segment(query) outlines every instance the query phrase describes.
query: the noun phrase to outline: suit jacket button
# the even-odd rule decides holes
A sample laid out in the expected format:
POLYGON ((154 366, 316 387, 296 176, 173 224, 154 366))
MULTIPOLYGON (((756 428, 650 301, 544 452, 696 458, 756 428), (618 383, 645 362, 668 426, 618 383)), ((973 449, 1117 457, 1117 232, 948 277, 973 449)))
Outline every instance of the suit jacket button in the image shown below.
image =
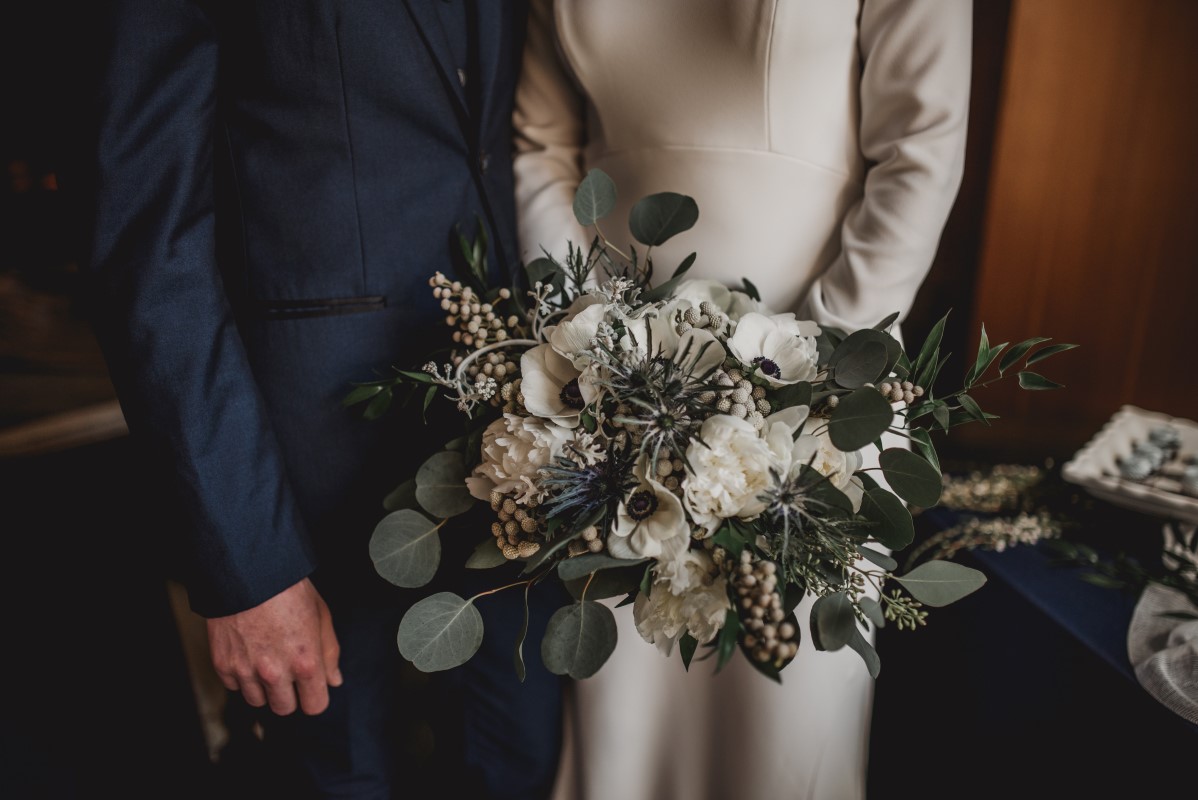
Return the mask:
POLYGON ((478 162, 480 171, 481 173, 486 174, 488 171, 490 163, 490 155, 484 151, 480 153, 478 162))

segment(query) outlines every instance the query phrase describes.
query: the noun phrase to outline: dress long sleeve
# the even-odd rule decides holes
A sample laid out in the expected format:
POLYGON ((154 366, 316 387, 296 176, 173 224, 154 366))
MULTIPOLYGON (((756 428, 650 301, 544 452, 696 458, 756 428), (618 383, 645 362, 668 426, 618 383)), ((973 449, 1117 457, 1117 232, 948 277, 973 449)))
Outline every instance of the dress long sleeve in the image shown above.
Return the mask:
POLYGON ((574 218, 571 208, 575 191, 584 174, 582 164, 585 140, 584 101, 566 71, 558 54, 553 2, 546 0, 535 0, 531 5, 520 81, 517 88, 514 112, 516 155, 514 163, 520 256, 526 262, 542 255, 542 248, 559 258, 565 257, 568 241, 580 246, 588 244, 592 237, 574 218))
POLYGON ((87 262, 97 329, 130 429, 150 454, 155 468, 170 476, 183 514, 159 521, 164 535, 184 535, 185 580, 196 612, 217 617, 253 607, 309 574, 315 568, 303 525, 284 470, 282 457, 224 290, 216 258, 213 170, 217 99, 218 46, 213 25, 196 3, 179 0, 127 0, 107 3, 92 36, 96 57, 87 76, 90 86, 75 184, 90 217, 87 262))
POLYGON ((966 0, 865 0, 861 11, 859 41, 861 59, 859 144, 868 166, 862 197, 849 209, 841 227, 841 252, 814 284, 800 312, 818 322, 848 330, 871 326, 897 310, 905 317, 930 267, 962 177, 970 83, 972 4, 966 0))

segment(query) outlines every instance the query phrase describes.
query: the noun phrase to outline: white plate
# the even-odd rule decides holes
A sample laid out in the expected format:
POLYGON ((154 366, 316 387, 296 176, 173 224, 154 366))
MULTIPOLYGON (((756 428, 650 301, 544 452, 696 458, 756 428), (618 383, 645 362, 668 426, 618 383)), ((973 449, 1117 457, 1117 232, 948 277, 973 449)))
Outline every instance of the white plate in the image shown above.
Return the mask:
MULTIPOLYGON (((1106 424, 1062 469, 1063 478, 1084 488, 1095 496, 1117 505, 1155 515, 1198 523, 1198 499, 1149 484, 1120 478, 1117 460, 1131 454, 1134 444, 1146 440, 1151 429, 1167 423, 1177 430, 1181 441, 1179 457, 1183 459, 1198 455, 1198 423, 1125 405, 1106 424)), ((1179 481, 1174 481, 1169 485, 1179 488, 1179 481)))

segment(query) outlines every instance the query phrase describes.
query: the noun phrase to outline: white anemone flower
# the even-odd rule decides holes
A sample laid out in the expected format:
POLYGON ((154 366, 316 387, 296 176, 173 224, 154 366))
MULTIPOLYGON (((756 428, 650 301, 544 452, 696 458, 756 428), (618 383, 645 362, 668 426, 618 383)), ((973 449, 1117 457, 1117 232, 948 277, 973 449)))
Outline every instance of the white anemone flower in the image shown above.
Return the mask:
POLYGON ((608 307, 599 302, 587 305, 555 326, 548 336, 549 343, 558 354, 570 360, 575 368, 582 371, 592 359, 586 353, 591 349, 600 326, 606 317, 608 307))
POLYGON ((728 347, 742 363, 776 387, 815 379, 817 372, 818 354, 815 338, 811 336, 795 335, 796 326, 791 314, 789 320, 779 320, 757 313, 749 313, 738 322, 735 333, 728 339, 728 347))
POLYGON ((628 559, 652 558, 670 560, 677 558, 688 548, 690 537, 690 527, 680 500, 660 483, 646 475, 643 457, 634 471, 639 483, 619 505, 614 526, 606 544, 612 557, 628 559))
POLYGON ((592 382, 579 380, 582 374, 568 359, 554 351, 548 344, 542 344, 528 350, 521 357, 521 391, 526 409, 535 416, 551 420, 561 426, 572 428, 578 426, 580 412, 588 403, 594 400, 595 389, 592 382))

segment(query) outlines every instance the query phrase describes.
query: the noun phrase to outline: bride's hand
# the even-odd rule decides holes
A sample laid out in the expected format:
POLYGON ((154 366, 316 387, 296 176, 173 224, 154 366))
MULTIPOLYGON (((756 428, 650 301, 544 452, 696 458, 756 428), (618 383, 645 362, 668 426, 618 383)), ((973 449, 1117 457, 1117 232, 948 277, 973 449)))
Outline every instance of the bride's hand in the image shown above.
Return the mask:
POLYGON ((307 578, 255 607, 229 616, 207 620, 213 663, 220 678, 228 689, 241 692, 249 705, 260 707, 268 704, 275 714, 292 714, 298 706, 307 714, 319 714, 329 706, 328 686, 341 686, 342 678, 338 665, 339 648, 328 607, 307 578))

